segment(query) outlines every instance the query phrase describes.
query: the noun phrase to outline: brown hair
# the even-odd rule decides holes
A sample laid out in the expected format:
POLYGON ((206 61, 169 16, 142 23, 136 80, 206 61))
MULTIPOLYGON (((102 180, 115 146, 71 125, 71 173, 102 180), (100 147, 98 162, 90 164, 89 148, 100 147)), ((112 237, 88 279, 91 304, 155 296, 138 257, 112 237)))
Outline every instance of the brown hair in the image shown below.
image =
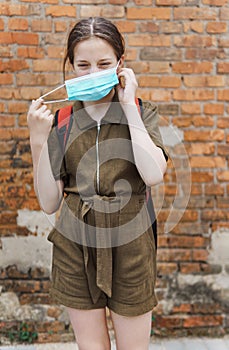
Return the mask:
POLYGON ((106 40, 113 48, 118 61, 124 53, 125 49, 124 39, 121 34, 118 30, 116 26, 110 21, 104 18, 100 17, 90 17, 90 18, 82 20, 75 24, 75 25, 70 32, 67 43, 67 51, 64 59, 63 66, 63 73, 65 78, 65 69, 66 63, 68 60, 72 66, 74 63, 74 49, 77 44, 82 41, 90 38, 94 36, 106 40))

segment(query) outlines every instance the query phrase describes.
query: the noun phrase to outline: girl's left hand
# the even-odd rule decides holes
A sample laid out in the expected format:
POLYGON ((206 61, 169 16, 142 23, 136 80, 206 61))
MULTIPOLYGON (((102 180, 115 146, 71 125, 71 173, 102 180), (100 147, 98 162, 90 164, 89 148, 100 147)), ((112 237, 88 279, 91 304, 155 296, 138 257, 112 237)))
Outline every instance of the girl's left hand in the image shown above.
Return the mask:
POLYGON ((135 98, 136 92, 138 85, 135 75, 132 69, 128 68, 121 68, 118 73, 118 77, 120 82, 118 86, 117 87, 119 99, 120 102, 126 104, 134 104, 135 102, 135 98), (122 83, 124 79, 124 84, 122 84, 122 83))

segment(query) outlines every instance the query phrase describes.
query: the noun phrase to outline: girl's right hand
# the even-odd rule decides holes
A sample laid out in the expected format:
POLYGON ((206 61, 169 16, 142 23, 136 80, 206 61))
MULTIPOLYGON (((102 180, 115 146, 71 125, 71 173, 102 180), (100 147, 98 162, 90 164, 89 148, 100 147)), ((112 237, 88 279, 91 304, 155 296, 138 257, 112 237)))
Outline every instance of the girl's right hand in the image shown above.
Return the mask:
POLYGON ((28 112, 27 117, 27 122, 30 132, 30 138, 32 142, 41 144, 43 145, 47 140, 53 123, 53 119, 54 117, 50 110, 46 108, 48 107, 47 106, 43 104, 43 100, 41 99, 37 99, 39 100, 33 100, 28 112))

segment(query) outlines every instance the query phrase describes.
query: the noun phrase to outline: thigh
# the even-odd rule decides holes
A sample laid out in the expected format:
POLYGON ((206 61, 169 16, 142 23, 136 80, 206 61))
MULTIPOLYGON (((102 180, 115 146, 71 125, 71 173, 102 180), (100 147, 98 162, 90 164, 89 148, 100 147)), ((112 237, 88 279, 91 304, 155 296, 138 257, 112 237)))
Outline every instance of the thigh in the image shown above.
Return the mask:
POLYGON ((90 310, 83 310, 68 308, 67 309, 69 316, 74 332, 76 340, 80 350, 110 350, 110 342, 107 324, 106 317, 106 313, 105 308, 90 310))
POLYGON ((152 313, 151 311, 139 316, 131 317, 122 316, 117 314, 112 311, 110 311, 115 333, 117 350, 148 350, 151 330, 151 325, 152 313))

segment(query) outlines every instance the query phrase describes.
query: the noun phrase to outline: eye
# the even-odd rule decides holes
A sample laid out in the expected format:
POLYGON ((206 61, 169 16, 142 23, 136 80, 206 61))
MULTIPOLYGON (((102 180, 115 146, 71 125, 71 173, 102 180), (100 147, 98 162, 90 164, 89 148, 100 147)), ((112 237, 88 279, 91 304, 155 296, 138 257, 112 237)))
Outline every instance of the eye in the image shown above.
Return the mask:
POLYGON ((101 67, 106 68, 110 65, 112 64, 109 62, 103 62, 98 65, 101 67))
POLYGON ((77 66, 81 68, 88 67, 88 64, 84 63, 86 64, 82 63, 77 65, 77 66))

